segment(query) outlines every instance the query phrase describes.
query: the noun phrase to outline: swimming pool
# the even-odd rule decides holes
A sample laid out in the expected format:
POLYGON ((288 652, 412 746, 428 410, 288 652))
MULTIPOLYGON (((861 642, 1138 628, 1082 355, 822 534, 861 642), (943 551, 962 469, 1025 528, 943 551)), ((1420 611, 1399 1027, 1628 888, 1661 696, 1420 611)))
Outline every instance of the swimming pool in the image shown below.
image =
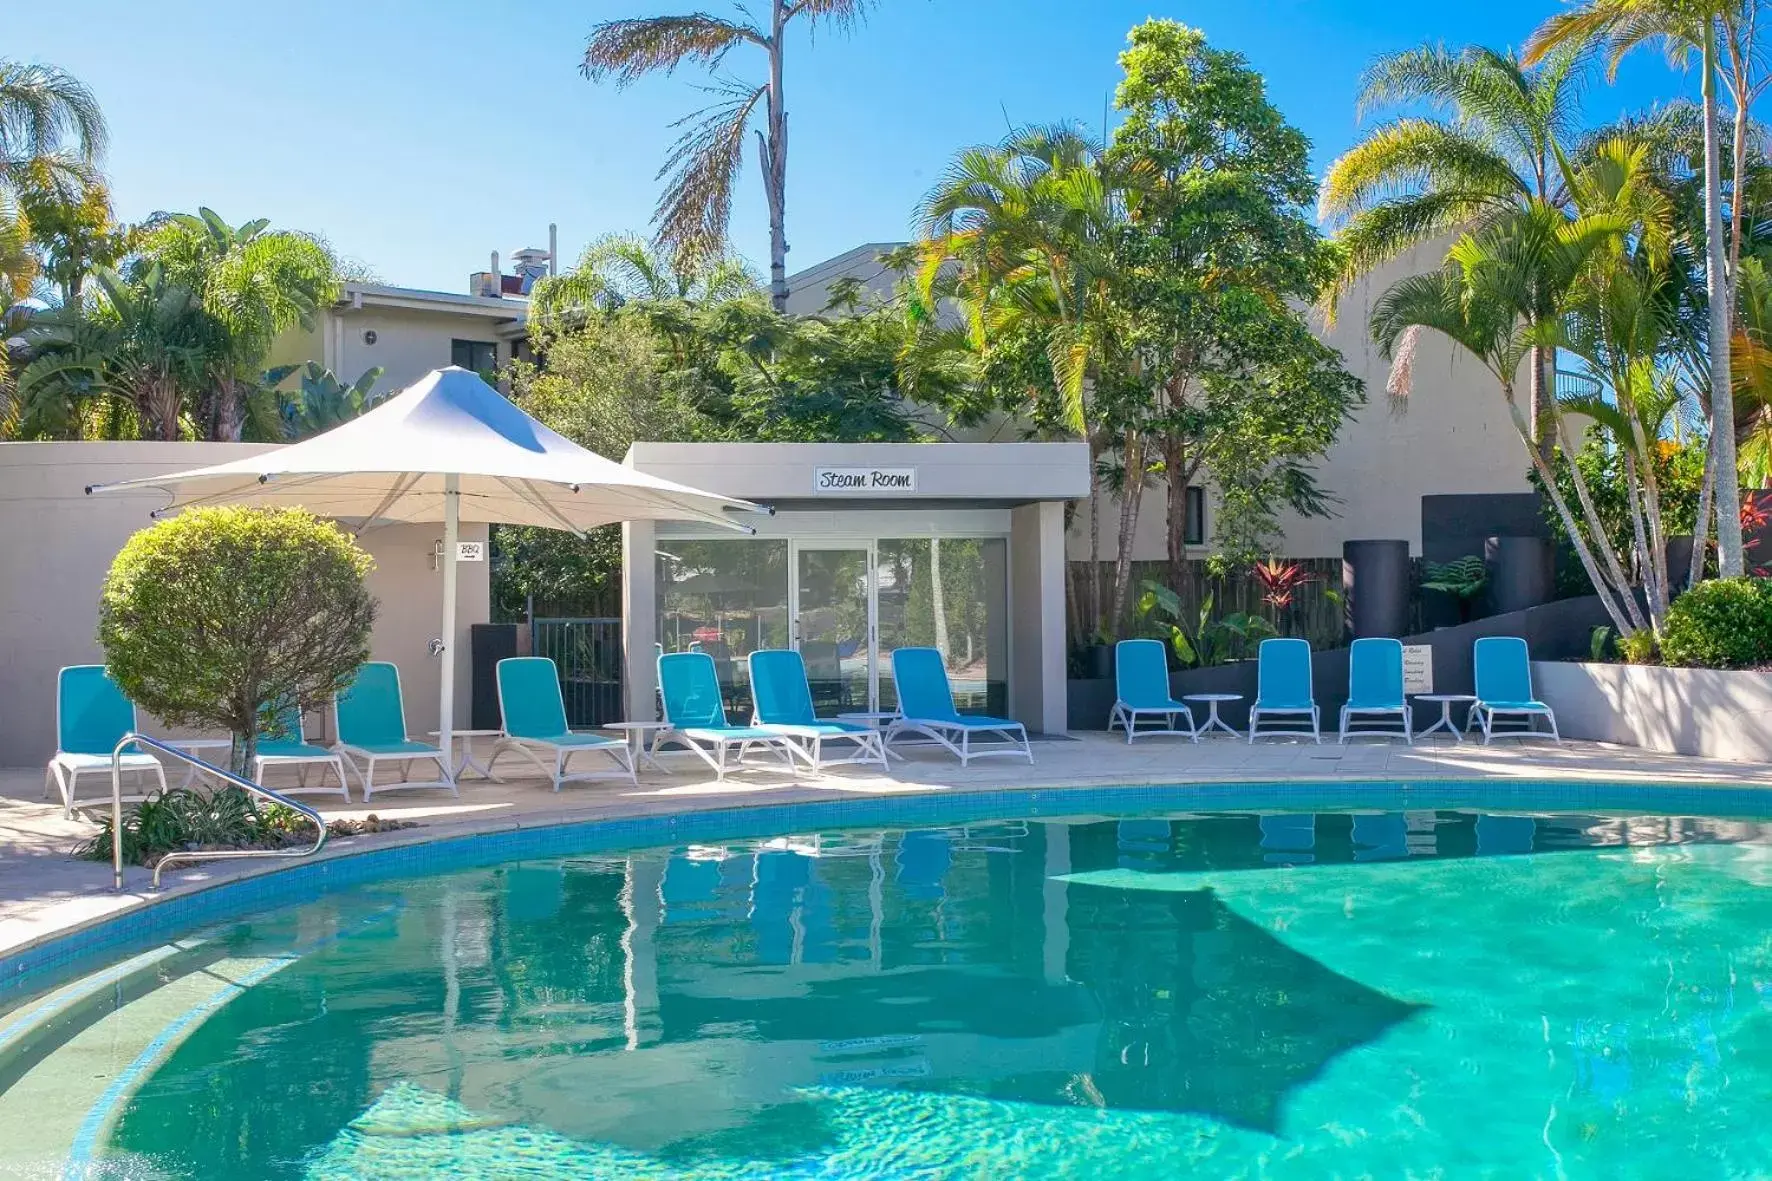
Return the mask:
POLYGON ((1709 1176, 1756 1173, 1772 1156, 1772 827, 1758 820, 1564 812, 1521 815, 1426 807, 1384 812, 1218 812, 1019 818, 747 836, 537 858, 362 885, 163 942, 0 1015, 0 1173, 202 1177, 926 1178, 931 1177, 1709 1176))

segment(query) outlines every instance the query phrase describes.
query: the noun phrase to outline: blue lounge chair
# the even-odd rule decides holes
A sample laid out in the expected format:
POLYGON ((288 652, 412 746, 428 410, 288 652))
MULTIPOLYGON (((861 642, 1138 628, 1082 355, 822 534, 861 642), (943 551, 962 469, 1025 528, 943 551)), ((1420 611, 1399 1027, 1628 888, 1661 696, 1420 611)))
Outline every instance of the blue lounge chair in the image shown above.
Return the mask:
POLYGON ((279 736, 266 737, 257 744, 252 769, 253 781, 263 783, 267 767, 286 766, 297 768, 297 784, 279 789, 289 795, 315 792, 337 793, 350 800, 344 760, 338 752, 307 742, 303 732, 303 715, 299 706, 292 706, 278 713, 279 736), (321 773, 319 781, 311 786, 308 782, 308 772, 317 766, 321 773), (326 784, 326 773, 329 768, 337 780, 336 787, 326 784))
POLYGON ((1172 698, 1165 648, 1161 641, 1154 639, 1119 640, 1115 652, 1117 698, 1111 711, 1108 730, 1123 726, 1128 745, 1139 735, 1184 735, 1198 743, 1199 738, 1190 707, 1172 698), (1164 728, 1138 730, 1140 715, 1158 718, 1164 728), (1178 719, 1185 719, 1185 728, 1178 727, 1178 719))
POLYGON ((1367 735, 1386 737, 1403 736, 1409 745, 1413 745, 1412 713, 1404 691, 1403 650, 1400 640, 1390 638, 1362 638, 1352 641, 1349 663, 1349 698, 1340 711, 1339 742, 1345 744, 1349 738, 1367 735), (1386 728, 1387 720, 1394 718, 1401 730, 1386 728), (1354 724, 1363 720, 1364 729, 1353 729, 1354 724))
POLYGON ((1541 716, 1546 719, 1551 737, 1560 744, 1560 736, 1553 711, 1548 705, 1535 699, 1531 682, 1529 649, 1525 639, 1518 637, 1494 636, 1476 639, 1473 654, 1476 703, 1472 705, 1471 716, 1483 729, 1485 745, 1495 734, 1525 736, 1536 734, 1535 719, 1541 716), (1525 725, 1519 730, 1495 730, 1497 718, 1519 720, 1525 725))
POLYGON ((487 766, 488 774, 500 755, 512 751, 529 759, 542 773, 550 777, 555 793, 565 783, 599 778, 608 773, 567 773, 574 754, 595 753, 607 756, 632 784, 638 782, 628 742, 571 730, 566 715, 557 666, 550 658, 530 656, 501 659, 494 668, 503 732, 495 744, 487 766), (551 756, 553 763, 544 762, 543 755, 551 756))
POLYGON ((757 650, 749 654, 748 661, 754 704, 753 724, 779 733, 791 739, 794 753, 805 760, 815 772, 832 765, 876 763, 883 769, 888 765, 882 734, 870 726, 845 721, 817 718, 802 654, 793 650, 757 650), (849 757, 826 758, 823 753, 824 742, 845 742, 852 748, 849 757))
POLYGON ((998 755, 1018 755, 1034 762, 1026 731, 1021 722, 985 716, 961 715, 955 708, 942 654, 935 648, 911 647, 896 649, 892 655, 893 674, 901 716, 890 723, 885 736, 886 747, 903 734, 920 733, 932 739, 968 765, 971 758, 998 755), (982 750, 972 747, 973 737, 996 738, 982 750))
POLYGON ((1264 718, 1270 727, 1265 733, 1270 736, 1310 736, 1320 744, 1320 711, 1313 698, 1311 650, 1307 640, 1292 638, 1271 638, 1261 641, 1258 650, 1258 681, 1257 698, 1249 713, 1249 741, 1252 745, 1260 734, 1264 718))
POLYGON ((367 662, 361 666, 351 685, 334 699, 335 749, 356 769, 362 781, 366 804, 378 786, 383 790, 444 787, 460 798, 450 760, 439 747, 410 740, 406 729, 399 669, 388 662, 367 662), (378 785, 373 781, 377 762, 400 762, 402 779, 378 785), (411 780, 411 763, 425 761, 436 764, 440 776, 433 780, 411 780))
POLYGON ((774 752, 792 769, 795 749, 793 741, 778 730, 759 726, 732 726, 727 720, 713 657, 705 652, 677 652, 658 657, 658 679, 665 720, 669 728, 658 733, 654 747, 670 741, 680 742, 715 770, 718 779, 723 780, 727 771, 744 760, 755 747, 774 752), (733 763, 728 763, 728 752, 736 749, 737 755, 733 763))
MULTIPOLYGON (((61 667, 57 676, 56 710, 57 751, 46 767, 45 796, 58 787, 67 817, 72 818, 75 807, 110 802, 110 794, 84 801, 77 798, 77 784, 81 774, 101 773, 108 789, 114 749, 124 736, 138 730, 136 709, 101 664, 61 667)), ((125 786, 123 800, 146 799, 147 776, 152 776, 162 792, 167 788, 162 765, 152 754, 131 749, 122 755, 121 768, 126 777, 134 776, 133 787, 125 786)))

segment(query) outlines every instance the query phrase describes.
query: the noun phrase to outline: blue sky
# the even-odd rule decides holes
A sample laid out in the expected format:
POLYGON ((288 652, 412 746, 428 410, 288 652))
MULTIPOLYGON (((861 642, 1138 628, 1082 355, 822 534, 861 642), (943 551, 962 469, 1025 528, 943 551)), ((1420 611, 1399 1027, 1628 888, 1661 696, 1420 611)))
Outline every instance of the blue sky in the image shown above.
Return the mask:
MULTIPOLYGON (((586 33, 600 19, 698 8, 727 12, 728 0, 480 0, 311 0, 239 4, 177 0, 72 0, 33 8, 29 20, 9 22, 0 56, 54 63, 84 78, 103 102, 115 140, 107 161, 120 217, 207 204, 235 223, 264 215, 278 225, 317 231, 391 283, 459 291, 492 251, 544 244, 549 221, 559 222, 563 256, 605 231, 646 229, 673 120, 706 103, 693 71, 621 91, 588 83, 576 72, 586 33)), ((1313 140, 1319 169, 1357 137, 1352 99, 1359 72, 1374 55, 1427 41, 1516 45, 1557 0, 1190 0, 881 0, 868 25, 855 36, 795 40, 788 56, 790 271, 866 241, 905 238, 914 204, 960 146, 1000 139, 1009 123, 1075 118, 1100 128, 1118 76, 1116 58, 1129 27, 1152 15, 1200 26, 1214 45, 1239 51, 1267 76, 1275 102, 1313 140)), ((1694 78, 1645 53, 1611 87, 1597 81, 1587 96, 1594 122, 1696 89, 1694 78)), ((767 222, 749 160, 732 220, 735 246, 751 260, 767 260, 767 222)), ((757 56, 733 55, 728 72, 759 77, 757 56)))

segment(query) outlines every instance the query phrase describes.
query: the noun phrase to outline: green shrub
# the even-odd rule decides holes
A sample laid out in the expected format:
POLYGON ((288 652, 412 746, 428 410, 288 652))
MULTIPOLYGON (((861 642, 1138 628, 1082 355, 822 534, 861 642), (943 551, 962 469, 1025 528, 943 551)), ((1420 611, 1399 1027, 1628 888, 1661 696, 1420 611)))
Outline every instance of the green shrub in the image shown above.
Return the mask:
POLYGON ((288 707, 314 708, 339 691, 367 657, 376 604, 363 582, 373 562, 343 530, 302 510, 230 508, 193 509, 136 534, 116 557, 100 596, 99 636, 112 677, 141 708, 174 725, 227 730, 234 735, 231 769, 243 775, 259 738, 288 707))
POLYGON ((1772 579, 1735 578, 1704 581, 1683 594, 1671 605, 1661 644, 1662 657, 1670 665, 1710 668, 1743 668, 1772 664, 1772 579))

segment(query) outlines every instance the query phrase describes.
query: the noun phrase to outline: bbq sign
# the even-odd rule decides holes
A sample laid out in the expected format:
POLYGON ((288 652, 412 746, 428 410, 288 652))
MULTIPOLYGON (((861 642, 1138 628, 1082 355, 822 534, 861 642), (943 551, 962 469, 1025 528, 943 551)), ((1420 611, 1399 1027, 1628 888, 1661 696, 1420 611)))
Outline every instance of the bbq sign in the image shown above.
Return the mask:
POLYGON ((814 472, 814 493, 820 495, 885 495, 914 493, 916 489, 916 468, 835 468, 819 467, 814 472))

